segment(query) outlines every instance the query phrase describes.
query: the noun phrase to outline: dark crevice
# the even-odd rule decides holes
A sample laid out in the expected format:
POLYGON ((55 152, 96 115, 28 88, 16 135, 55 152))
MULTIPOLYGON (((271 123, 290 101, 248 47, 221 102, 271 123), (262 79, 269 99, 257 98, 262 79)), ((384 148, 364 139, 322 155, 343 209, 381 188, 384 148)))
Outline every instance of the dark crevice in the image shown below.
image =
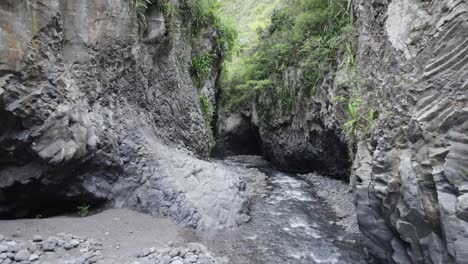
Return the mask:
POLYGON ((0 219, 39 218, 44 218, 62 215, 67 215, 76 214, 79 206, 89 205, 90 210, 98 210, 106 204, 106 200, 98 198, 87 192, 79 191, 75 194, 69 189, 74 189, 67 184, 45 184, 38 180, 34 180, 26 184, 17 183, 0 191, 0 219))
POLYGON ((228 133, 222 134, 218 139, 218 143, 213 152, 213 156, 219 157, 223 157, 233 155, 263 155, 263 146, 261 138, 258 127, 251 122, 250 117, 242 116, 243 122, 239 125, 237 129, 228 133))
POLYGON ((107 201, 95 197, 84 189, 80 175, 84 174, 79 168, 90 168, 84 164, 78 163, 69 164, 65 167, 54 167, 47 164, 31 150, 31 143, 28 137, 21 136, 24 129, 20 118, 5 110, 0 110, 0 118, 3 122, 0 131, 0 219, 8 219, 50 217, 60 215, 76 213, 77 207, 85 204, 96 209, 102 207, 107 201))

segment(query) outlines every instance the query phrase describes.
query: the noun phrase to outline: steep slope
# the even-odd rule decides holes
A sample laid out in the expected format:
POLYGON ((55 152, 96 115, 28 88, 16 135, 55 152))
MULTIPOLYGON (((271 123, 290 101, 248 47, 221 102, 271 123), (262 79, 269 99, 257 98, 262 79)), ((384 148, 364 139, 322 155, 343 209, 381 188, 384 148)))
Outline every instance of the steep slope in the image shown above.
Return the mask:
POLYGON ((95 206, 103 203, 108 206, 134 208, 157 215, 170 217, 178 222, 195 227, 232 226, 247 220, 248 201, 240 173, 220 165, 196 159, 192 155, 206 156, 210 150, 209 125, 204 121, 205 112, 198 98, 209 98, 202 101, 214 103, 215 86, 223 53, 222 43, 223 33, 203 12, 197 1, 165 1, 145 7, 142 1, 74 1, 46 0, 24 1, 8 0, 0 2, 0 118, 2 122, 0 133, 0 214, 6 218, 44 216, 52 209, 75 210, 77 205, 88 203, 95 206), (202 89, 197 89, 192 67, 195 56, 210 53, 212 64, 201 81, 202 89), (201 14, 211 26, 193 22, 201 14))
POLYGON ((467 263, 468 253, 468 227, 466 193, 468 158, 466 136, 468 132, 468 75, 466 42, 468 38, 468 4, 464 1, 433 1, 429 3, 400 0, 388 3, 357 1, 359 37, 359 55, 364 76, 370 76, 366 83, 368 100, 377 102, 376 106, 383 115, 371 140, 359 144, 354 166, 354 175, 356 179, 356 200, 358 207, 358 218, 369 249, 376 257, 390 263, 467 263))
MULTIPOLYGON (((302 57, 293 52, 288 54, 278 74, 249 78, 229 96, 242 102, 221 112, 218 127, 221 139, 219 148, 231 150, 229 145, 245 137, 256 138, 266 156, 279 168, 297 171, 316 171, 345 179, 349 178, 355 190, 358 218, 369 254, 376 262, 393 263, 467 263, 468 233, 467 205, 468 159, 467 147, 468 121, 468 71, 466 42, 468 38, 467 2, 462 0, 454 1, 416 1, 400 0, 388 1, 353 1, 356 37, 352 34, 342 40, 334 59, 339 61, 321 73, 316 92, 311 97, 303 96, 300 92, 305 85, 302 81, 307 74, 300 69, 302 57), (259 131, 257 135, 237 133, 253 126, 259 131)), ((270 47, 281 49, 287 37, 277 38, 271 33, 279 29, 272 27, 261 50, 270 47)), ((287 30, 280 31, 283 35, 289 36, 287 30)), ((282 61, 270 56, 271 61, 282 61)), ((264 66, 270 62, 259 61, 264 66)), ((279 16, 272 19, 283 19, 279 16)))

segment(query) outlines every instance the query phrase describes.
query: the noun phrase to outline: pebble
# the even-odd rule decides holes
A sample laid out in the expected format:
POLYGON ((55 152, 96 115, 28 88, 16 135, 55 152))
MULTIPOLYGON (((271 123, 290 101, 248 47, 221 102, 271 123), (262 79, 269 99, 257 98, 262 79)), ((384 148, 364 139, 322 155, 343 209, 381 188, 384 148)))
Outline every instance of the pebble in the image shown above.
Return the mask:
POLYGON ((42 248, 46 251, 54 251, 56 246, 57 246, 57 243, 55 239, 51 238, 48 239, 42 243, 42 248))
POLYGON ((39 256, 35 254, 31 254, 29 257, 29 261, 34 261, 39 259, 39 256))
POLYGON ((169 255, 170 257, 174 257, 178 255, 179 255, 179 250, 177 249, 172 249, 169 253, 169 255))
MULTIPOLYGON (((18 263, 25 264, 33 264, 37 263, 46 264, 48 260, 54 263, 73 264, 100 264, 104 260, 101 250, 103 247, 102 243, 97 240, 89 239, 80 239, 75 236, 61 233, 56 237, 51 237, 44 239, 38 236, 34 236, 32 240, 26 241, 11 240, 5 239, 0 243, 0 264, 14 264, 18 263)), ((183 247, 177 247, 171 242, 168 246, 160 248, 153 247, 144 249, 138 253, 138 262, 136 259, 129 259, 127 263, 152 264, 150 263, 167 264, 196 264, 219 263, 228 263, 220 259, 215 257, 208 252, 206 247, 197 243, 190 243, 183 247)), ((117 243, 116 248, 121 246, 117 243)))
POLYGON ((8 246, 4 245, 0 245, 0 253, 3 253, 8 251, 8 246))
POLYGON ((14 257, 15 260, 21 262, 21 261, 25 261, 29 260, 30 254, 30 252, 29 251, 25 249, 22 249, 18 251, 14 257))

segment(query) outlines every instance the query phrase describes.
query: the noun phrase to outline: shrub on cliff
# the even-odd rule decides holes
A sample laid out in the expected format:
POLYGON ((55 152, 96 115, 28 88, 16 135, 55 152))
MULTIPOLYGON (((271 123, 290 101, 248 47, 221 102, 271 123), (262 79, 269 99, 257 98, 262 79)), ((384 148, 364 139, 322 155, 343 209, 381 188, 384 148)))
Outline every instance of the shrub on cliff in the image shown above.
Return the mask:
POLYGON ((261 96, 270 96, 271 100, 264 100, 269 105, 263 105, 263 109, 281 109, 288 112, 304 98, 315 94, 324 77, 336 68, 338 50, 344 47, 346 34, 352 22, 352 16, 350 9, 349 0, 335 0, 331 1, 319 0, 292 0, 283 7, 274 11, 271 16, 270 24, 264 28, 258 29, 259 42, 252 49, 244 51, 243 61, 238 63, 241 67, 231 68, 231 73, 227 74, 223 82, 224 101, 228 108, 239 104, 240 100, 250 100, 257 97, 249 95, 253 91, 245 87, 251 87, 248 82, 265 80, 269 80, 277 85, 277 89, 272 89, 261 96), (285 79, 285 72, 289 69, 294 69, 300 76, 300 82, 289 86, 289 80, 285 79), (244 94, 238 93, 242 90, 244 94))

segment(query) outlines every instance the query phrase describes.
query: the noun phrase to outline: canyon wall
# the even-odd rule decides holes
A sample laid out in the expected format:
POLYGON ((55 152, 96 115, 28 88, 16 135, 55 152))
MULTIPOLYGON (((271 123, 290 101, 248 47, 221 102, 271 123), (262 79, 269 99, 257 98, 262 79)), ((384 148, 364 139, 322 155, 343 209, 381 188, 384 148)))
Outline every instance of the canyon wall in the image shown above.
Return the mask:
MULTIPOLYGON (((214 100, 221 59, 217 31, 212 28, 203 28, 198 38, 191 38, 189 22, 180 18, 173 18, 169 23, 158 5, 152 5, 144 12, 148 22, 143 28, 128 0, 87 1, 61 0, 32 0, 28 1, 6 0, 0 2, 0 118, 2 122, 0 130, 0 213, 3 218, 46 216, 49 210, 76 210, 76 206, 83 204, 128 207, 160 216, 165 216, 185 225, 202 228, 237 225, 247 220, 248 199, 241 175, 247 174, 216 163, 208 163, 193 156, 205 157, 209 154, 211 142, 199 101, 201 93, 214 100), (214 66, 202 89, 197 89, 190 75, 190 63, 195 51, 216 54, 214 66)), ((170 1, 177 8, 182 4, 177 1, 170 1)))
POLYGON ((377 126, 370 139, 359 143, 353 166, 353 180, 355 184, 358 219, 370 253, 378 259, 391 263, 468 263, 468 222, 467 216, 468 152, 468 30, 468 4, 464 1, 417 1, 396 0, 392 1, 356 1, 357 27, 359 31, 358 52, 362 74, 366 79, 364 90, 366 100, 376 102, 375 106, 382 115, 377 126))
MULTIPOLYGON (((272 114, 267 121, 259 112, 258 102, 268 101, 268 93, 259 93, 257 100, 244 109, 233 111, 221 111, 218 127, 220 149, 246 138, 256 138, 264 155, 278 168, 297 172, 314 171, 334 177, 349 180, 354 189, 359 223, 369 255, 378 263, 468 263, 468 26, 468 5, 467 1, 356 0, 354 4, 356 38, 352 42, 356 55, 340 50, 337 70, 324 78, 317 94, 302 101, 300 105, 291 111, 285 111, 274 105, 271 110, 272 114), (351 118, 346 107, 351 100, 361 101, 358 115, 366 121, 355 136, 346 131, 345 124, 351 118), (350 61, 350 56, 356 56, 357 66, 350 69, 341 62, 350 61)), ((293 88, 301 73, 292 67, 283 72, 284 87, 293 88)))

